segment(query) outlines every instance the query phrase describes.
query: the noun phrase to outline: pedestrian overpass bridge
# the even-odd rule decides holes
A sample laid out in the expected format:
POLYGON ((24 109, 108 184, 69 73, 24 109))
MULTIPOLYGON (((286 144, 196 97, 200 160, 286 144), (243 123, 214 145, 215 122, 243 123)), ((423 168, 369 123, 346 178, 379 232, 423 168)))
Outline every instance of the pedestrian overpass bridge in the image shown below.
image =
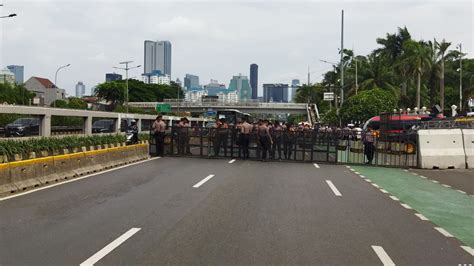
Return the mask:
POLYGON ((242 112, 247 113, 259 114, 278 113, 301 114, 307 114, 308 106, 307 104, 295 103, 273 103, 251 102, 228 103, 216 102, 194 102, 172 101, 168 101, 164 102, 130 102, 128 106, 147 109, 155 109, 158 104, 169 104, 172 112, 180 110, 186 112, 205 112, 209 110, 217 111, 225 109, 236 109, 242 112))

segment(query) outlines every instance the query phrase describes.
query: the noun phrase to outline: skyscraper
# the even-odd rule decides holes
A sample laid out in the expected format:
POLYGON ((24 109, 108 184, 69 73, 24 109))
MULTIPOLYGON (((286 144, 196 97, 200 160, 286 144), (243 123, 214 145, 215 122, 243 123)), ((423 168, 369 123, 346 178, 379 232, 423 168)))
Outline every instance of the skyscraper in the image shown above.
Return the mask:
POLYGON ((144 74, 151 73, 157 70, 161 71, 162 74, 171 76, 171 51, 172 49, 171 42, 167 41, 154 41, 146 40, 144 43, 144 74))
POLYGON ((298 88, 300 84, 300 80, 298 79, 293 79, 291 85, 291 98, 294 103, 295 101, 296 93, 298 88))
POLYGON ((108 82, 122 80, 122 75, 115 73, 106 73, 106 82, 108 82))
POLYGON ((233 76, 229 86, 229 90, 233 90, 237 91, 238 96, 239 100, 244 102, 249 100, 250 98, 251 100, 252 92, 250 86, 249 81, 247 76, 243 76, 240 74, 237 76, 233 76))
POLYGON ((24 66, 16 65, 10 65, 6 67, 15 75, 15 82, 18 84, 23 84, 24 80, 24 66))
POLYGON ((85 94, 86 87, 83 82, 79 81, 76 85, 75 87, 76 97, 80 98, 84 96, 85 94))
POLYGON ((263 84, 264 94, 264 102, 288 102, 288 84, 263 84))
POLYGON ((252 91, 252 99, 257 99, 258 97, 258 65, 256 64, 251 64, 250 67, 250 84, 252 91))
POLYGON ((190 74, 186 74, 186 75, 184 79, 184 89, 187 90, 200 88, 199 81, 199 76, 190 74))

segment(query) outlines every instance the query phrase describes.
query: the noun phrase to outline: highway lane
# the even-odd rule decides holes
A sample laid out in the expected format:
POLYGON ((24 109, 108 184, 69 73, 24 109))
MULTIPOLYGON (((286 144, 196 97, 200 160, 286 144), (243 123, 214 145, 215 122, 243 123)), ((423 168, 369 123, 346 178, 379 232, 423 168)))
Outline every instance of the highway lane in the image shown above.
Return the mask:
POLYGON ((339 264, 382 265, 381 257, 374 251, 380 247, 394 263, 401 265, 430 265, 473 263, 473 258, 461 248, 458 240, 444 237, 434 229, 431 223, 422 220, 343 166, 321 165, 318 169, 311 164, 295 163, 266 163, 238 160, 230 164, 225 160, 209 160, 182 158, 163 158, 0 202, 0 265, 79 265, 132 228, 141 229, 98 260, 97 265, 192 264, 339 264), (192 187, 210 175, 215 175, 196 187, 192 187), (342 194, 337 196, 327 181, 342 194))

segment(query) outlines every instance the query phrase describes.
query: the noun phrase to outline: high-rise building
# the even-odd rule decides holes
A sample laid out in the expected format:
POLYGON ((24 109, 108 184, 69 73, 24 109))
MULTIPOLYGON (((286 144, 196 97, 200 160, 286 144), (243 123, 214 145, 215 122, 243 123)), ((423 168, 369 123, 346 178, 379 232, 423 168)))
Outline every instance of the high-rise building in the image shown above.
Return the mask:
POLYGON ((8 83, 11 84, 15 83, 15 74, 8 69, 2 69, 4 70, 0 70, 0 84, 4 84, 8 83))
POLYGON ((142 74, 142 81, 147 84, 162 84, 169 85, 171 84, 171 80, 169 76, 169 75, 162 74, 161 71, 157 70, 154 71, 150 73, 142 74))
POLYGON ((106 76, 106 82, 108 82, 122 80, 122 75, 114 73, 107 73, 106 76))
POLYGON ((15 75, 15 83, 18 84, 23 84, 24 80, 24 66, 16 65, 10 65, 6 67, 15 75))
POLYGON ((250 86, 249 81, 247 76, 243 76, 240 74, 237 76, 233 76, 233 77, 230 82, 229 86, 229 90, 235 90, 237 93, 239 101, 245 102, 252 98, 252 92, 250 86))
POLYGON ((256 64, 251 64, 250 67, 250 84, 252 91, 252 99, 257 99, 258 97, 258 65, 256 64))
POLYGON ((298 88, 300 84, 300 80, 298 79, 293 79, 291 85, 291 98, 293 102, 295 102, 296 94, 298 88))
POLYGON ((154 41, 146 40, 144 43, 144 74, 151 73, 157 70, 161 71, 162 74, 171 76, 171 55, 172 47, 171 42, 167 41, 154 41))
POLYGON ((85 95, 86 87, 82 81, 79 81, 76 85, 75 87, 76 97, 80 98, 84 96, 85 95))
POLYGON ((208 96, 218 96, 219 93, 223 92, 227 92, 227 89, 225 85, 223 84, 219 84, 219 82, 217 80, 213 80, 211 79, 210 83, 206 85, 204 85, 204 90, 206 90, 208 96))
POLYGON ((263 84, 264 96, 264 102, 288 102, 288 84, 263 84))
POLYGON ((185 90, 194 89, 200 88, 199 81, 199 76, 190 74, 186 74, 185 78, 184 79, 184 88, 185 90))

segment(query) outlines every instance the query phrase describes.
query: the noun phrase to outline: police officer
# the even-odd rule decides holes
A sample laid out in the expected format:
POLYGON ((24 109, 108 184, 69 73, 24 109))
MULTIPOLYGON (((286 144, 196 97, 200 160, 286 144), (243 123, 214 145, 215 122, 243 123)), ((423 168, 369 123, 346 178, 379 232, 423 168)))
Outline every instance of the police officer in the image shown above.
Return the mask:
POLYGON ((249 158, 249 151, 250 135, 253 129, 253 127, 252 125, 248 123, 248 118, 246 115, 243 119, 243 122, 240 127, 241 144, 243 152, 243 159, 245 160, 249 158))
POLYGON ((267 154, 270 148, 273 143, 269 130, 268 125, 269 121, 268 120, 264 120, 259 126, 258 128, 258 132, 257 132, 260 142, 262 149, 261 154, 261 158, 263 162, 265 162, 267 157, 267 154))
POLYGON ((178 124, 178 154, 183 155, 185 154, 185 150, 186 150, 186 154, 190 155, 189 142, 188 131, 190 126, 189 124, 189 120, 185 117, 183 117, 178 124))
POLYGON ((366 165, 367 164, 371 164, 374 156, 374 149, 375 151, 374 142, 375 138, 371 127, 368 127, 366 132, 364 133, 362 141, 363 141, 364 145, 364 153, 367 159, 366 165))
POLYGON ((271 157, 272 159, 276 159, 275 156, 276 150, 278 150, 278 160, 281 160, 281 153, 282 135, 282 131, 283 129, 279 121, 275 121, 275 122, 270 130, 273 142, 271 152, 271 157))
POLYGON ((153 124, 152 127, 154 134, 156 148, 156 152, 158 156, 164 156, 164 141, 166 125, 163 121, 161 115, 160 115, 156 117, 156 119, 153 124))

